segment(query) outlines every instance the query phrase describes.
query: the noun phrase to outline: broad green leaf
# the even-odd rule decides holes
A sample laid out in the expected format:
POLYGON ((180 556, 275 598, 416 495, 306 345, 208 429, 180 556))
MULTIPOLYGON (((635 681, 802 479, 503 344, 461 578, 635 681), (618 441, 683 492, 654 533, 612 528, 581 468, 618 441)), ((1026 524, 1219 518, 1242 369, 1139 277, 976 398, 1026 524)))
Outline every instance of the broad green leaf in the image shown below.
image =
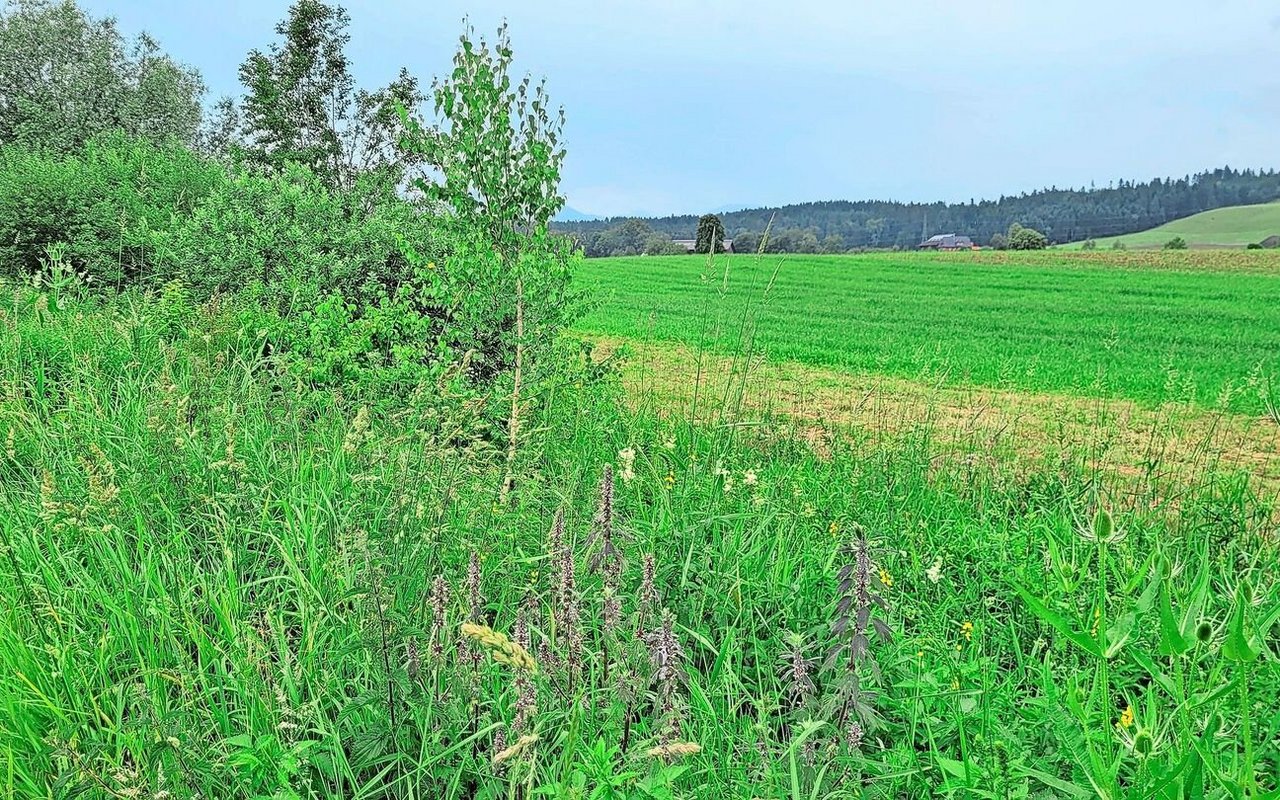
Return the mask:
POLYGON ((1077 631, 1066 618, 1049 608, 1043 601, 1032 595, 1020 585, 1014 584, 1014 588, 1032 611, 1042 620, 1050 625, 1069 640, 1091 655, 1098 657, 1102 655, 1097 641, 1093 638, 1077 631))

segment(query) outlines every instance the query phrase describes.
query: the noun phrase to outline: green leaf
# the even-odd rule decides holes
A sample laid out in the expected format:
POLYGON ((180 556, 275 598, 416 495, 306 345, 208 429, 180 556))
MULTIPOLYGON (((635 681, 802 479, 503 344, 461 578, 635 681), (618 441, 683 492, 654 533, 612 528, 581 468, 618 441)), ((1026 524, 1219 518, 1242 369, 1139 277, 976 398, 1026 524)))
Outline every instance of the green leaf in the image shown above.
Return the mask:
POLYGON ((1249 604, 1249 590, 1245 582, 1241 581, 1237 586, 1235 601, 1232 617, 1228 625, 1227 636, 1223 643, 1221 652, 1224 658, 1243 663, 1253 662, 1261 652, 1260 647, 1254 648, 1246 629, 1246 609, 1249 604))
POLYGON ((1014 588, 1033 613, 1087 653, 1100 658, 1102 654, 1097 641, 1093 638, 1077 631, 1066 618, 1049 608, 1046 604, 1019 585, 1014 584, 1014 588))
POLYGON ((1158 580, 1159 588, 1158 611, 1161 637, 1158 651, 1160 655, 1169 656, 1181 656, 1189 650, 1190 646, 1173 614, 1172 603, 1166 564, 1166 573, 1158 580))

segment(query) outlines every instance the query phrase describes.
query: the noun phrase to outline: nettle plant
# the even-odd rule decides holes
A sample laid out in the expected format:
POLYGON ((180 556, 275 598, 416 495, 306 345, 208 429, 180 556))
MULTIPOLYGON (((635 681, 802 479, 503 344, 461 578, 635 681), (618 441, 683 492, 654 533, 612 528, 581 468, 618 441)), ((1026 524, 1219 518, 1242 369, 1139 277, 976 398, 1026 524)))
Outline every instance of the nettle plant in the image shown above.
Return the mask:
POLYGON ((431 619, 425 647, 410 638, 403 663, 412 698, 430 701, 436 734, 455 770, 463 769, 478 786, 505 785, 514 791, 549 793, 589 786, 635 789, 636 796, 663 797, 687 766, 678 762, 702 751, 701 745, 686 738, 687 659, 674 612, 662 604, 655 555, 644 553, 637 569, 628 569, 614 519, 612 470, 606 466, 600 482, 592 535, 575 540, 561 511, 553 519, 545 543, 545 574, 535 573, 518 608, 494 614, 484 596, 482 560, 473 553, 460 591, 454 592, 445 576, 435 577, 427 604, 431 619), (556 781, 567 785, 543 785, 554 771, 547 766, 566 759, 577 735, 598 732, 594 748, 579 754, 579 766, 556 781))

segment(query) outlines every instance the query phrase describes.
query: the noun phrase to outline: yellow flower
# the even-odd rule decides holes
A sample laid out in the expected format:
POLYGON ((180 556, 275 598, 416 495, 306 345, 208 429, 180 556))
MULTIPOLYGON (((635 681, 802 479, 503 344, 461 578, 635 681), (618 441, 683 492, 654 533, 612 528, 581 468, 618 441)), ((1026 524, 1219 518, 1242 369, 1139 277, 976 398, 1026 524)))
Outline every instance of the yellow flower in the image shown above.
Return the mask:
POLYGON ((1118 729, 1126 729, 1132 726, 1135 720, 1135 714, 1132 705, 1128 704, 1122 713, 1116 725, 1118 729))
POLYGON ((959 684, 958 679, 953 679, 951 686, 952 691, 959 691, 959 684))
POLYGON ((675 477, 673 471, 669 470, 664 478, 664 482, 667 488, 673 487, 675 482, 675 477))
POLYGON ((921 660, 924 656, 924 652, 923 650, 919 650, 918 652, 917 650, 917 658, 921 658, 921 660))
POLYGON ((880 582, 887 588, 892 588, 893 584, 893 579, 886 569, 882 568, 879 571, 880 582))
POLYGON ((829 532, 833 537, 837 535, 839 531, 839 525, 837 521, 832 521, 829 526, 829 532))
POLYGON ((971 641, 974 628, 972 622, 965 620, 961 626, 961 633, 966 641, 971 641))
POLYGON ((434 261, 430 262, 427 264, 429 270, 434 270, 436 269, 436 265, 434 261))

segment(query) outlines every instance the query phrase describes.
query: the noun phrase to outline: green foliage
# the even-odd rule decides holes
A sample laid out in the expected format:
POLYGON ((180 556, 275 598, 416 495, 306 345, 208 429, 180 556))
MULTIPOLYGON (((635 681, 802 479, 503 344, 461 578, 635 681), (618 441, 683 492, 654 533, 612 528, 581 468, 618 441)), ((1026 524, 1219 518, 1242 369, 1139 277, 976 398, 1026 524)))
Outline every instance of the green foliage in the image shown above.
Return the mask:
POLYGON ((1092 251, 1097 249, 1097 244, 1096 240, 1091 239, 1087 240, 1081 245, 1081 249, 1087 251, 1092 251))
POLYGON ((1179 236, 1177 236, 1167 241, 1163 246, 1163 248, 1169 250, 1183 250, 1187 249, 1187 243, 1185 239, 1179 236))
MULTIPOLYGON (((954 255, 922 253, 815 256, 733 259, 722 303, 728 321, 752 307, 769 286, 770 311, 759 320, 757 334, 772 358, 864 374, 876 374, 956 385, 974 385, 1134 399, 1145 405, 1194 399, 1199 404, 1251 413, 1264 411, 1256 389, 1258 373, 1280 374, 1280 263, 1267 252, 1223 251, 1134 251, 1119 253, 966 253, 960 267, 954 255), (1164 300, 1157 308, 1151 301, 1152 282, 1158 282, 1164 300), (1248 337, 1239 337, 1241 315, 1251 320, 1248 337), (1036 332, 1011 338, 1007 331, 1036 332)), ((732 353, 739 345, 739 327, 727 321, 702 329, 708 312, 703 277, 681 257, 586 260, 579 271, 584 284, 597 291, 603 302, 577 326, 591 333, 692 346, 702 342, 715 351, 732 353)))
POLYGON ((521 794, 638 798, 838 796, 850 786, 873 786, 886 796, 1117 797, 1263 796, 1276 789, 1273 767, 1277 601, 1267 506, 1209 476, 1166 506, 1093 514, 1097 477, 1061 461, 1016 471, 930 450, 928 428, 899 443, 867 446, 837 435, 822 452, 725 408, 727 425, 703 426, 628 408, 611 376, 559 388, 530 421, 539 433, 536 461, 516 504, 493 506, 504 458, 469 427, 470 409, 452 403, 449 382, 401 400, 362 386, 377 403, 277 378, 274 357, 262 358, 257 302, 234 295, 198 304, 177 289, 102 298, 65 277, 58 287, 7 286, 0 354, 0 410, 0 592, 8 599, 0 630, 0 750, 15 797, 97 794, 245 797, 419 796, 453 799, 521 794), (834 646, 864 648, 858 697, 876 724, 856 741, 821 699, 849 684, 813 663, 834 646), (540 668, 531 677, 459 645, 459 624, 472 618, 528 645, 540 668), (567 574, 581 629, 579 664, 567 672, 571 641, 561 626, 567 574), (889 622, 894 637, 830 631, 829 622, 859 618, 865 600, 868 623, 889 622), (598 475, 604 463, 620 465, 604 540, 598 475), (670 609, 679 660, 654 661, 663 607, 670 609), (889 546, 871 552, 865 599, 859 599, 860 526, 889 546), (673 664, 673 715, 655 703, 657 663, 673 664), (675 735, 700 749, 666 761, 648 753, 675 735), (498 766, 492 758, 528 732, 539 738, 498 766), (559 547, 546 536, 555 508, 566 510, 559 547), (606 626, 606 597, 619 599, 621 626, 606 626), (532 687, 537 709, 520 716, 521 687, 532 687), (655 555, 651 596, 646 588, 645 554, 655 555), (436 578, 448 591, 434 612, 436 578), (607 569, 599 554, 626 557, 607 569))
POLYGON ((118 131, 159 144, 172 140, 189 145, 195 143, 200 123, 204 85, 197 71, 173 61, 146 33, 130 43, 120 34, 113 19, 94 19, 70 0, 19 0, 0 9, 0 145, 19 144, 27 148, 73 153, 100 134, 118 131))
MULTIPOLYGON (((1120 181, 1113 187, 1097 189, 1047 188, 1027 194, 1010 193, 996 200, 925 204, 876 200, 811 202, 772 208, 757 208, 720 214, 727 235, 735 240, 746 232, 759 238, 768 227, 775 233, 812 231, 819 242, 831 235, 842 235, 847 249, 876 248, 913 249, 921 240, 922 227, 970 236, 974 242, 988 242, 994 234, 1004 235, 1012 221, 1020 221, 1040 231, 1055 242, 1073 242, 1145 231, 1168 224, 1168 231, 1145 243, 1155 247, 1176 232, 1191 238, 1192 230, 1215 231, 1211 243, 1243 245, 1275 230, 1280 208, 1272 202, 1280 198, 1280 170, 1240 170, 1224 167, 1176 179, 1157 179, 1147 182, 1120 181), (1195 215, 1222 208, 1223 214, 1195 215), (1176 229, 1184 222, 1198 228, 1176 229)), ((693 238, 698 219, 694 214, 645 219, 659 233, 676 238, 693 238)), ((615 219, 557 223, 557 229, 584 239, 622 221, 615 219)))
POLYGON ((65 244, 65 260, 98 286, 111 287, 153 278, 157 269, 156 241, 185 224, 202 198, 224 182, 223 171, 176 144, 158 145, 112 133, 92 140, 76 154, 59 154, 12 145, 0 149, 0 275, 28 275, 39 271, 47 246, 65 244))
POLYGON ((990 237, 989 245, 992 249, 999 250, 1004 250, 1008 249, 1008 239, 1004 233, 995 233, 990 237))
MULTIPOLYGON (((372 92, 357 89, 344 51, 350 37, 347 30, 350 20, 345 9, 316 0, 298 0, 289 9, 288 17, 277 25, 276 32, 283 38, 267 52, 252 50, 240 68, 240 78, 246 89, 243 110, 243 153, 250 162, 281 173, 294 163, 307 167, 331 189, 353 190, 361 179, 375 176, 387 186, 395 186, 417 161, 396 145, 406 130, 397 109, 413 116, 424 99, 416 79, 404 69, 386 88, 372 92)), ((215 143, 232 139, 225 131, 212 134, 215 143)), ((227 128, 232 116, 224 109, 222 129, 227 128)))
POLYGON ((695 252, 703 254, 724 252, 725 227, 719 217, 714 214, 706 214, 699 218, 696 231, 695 244, 695 252))
POLYGON ((1007 238, 1007 248, 1011 250, 1027 251, 1045 249, 1048 245, 1048 239, 1044 234, 1015 222, 1010 226, 1007 238))

